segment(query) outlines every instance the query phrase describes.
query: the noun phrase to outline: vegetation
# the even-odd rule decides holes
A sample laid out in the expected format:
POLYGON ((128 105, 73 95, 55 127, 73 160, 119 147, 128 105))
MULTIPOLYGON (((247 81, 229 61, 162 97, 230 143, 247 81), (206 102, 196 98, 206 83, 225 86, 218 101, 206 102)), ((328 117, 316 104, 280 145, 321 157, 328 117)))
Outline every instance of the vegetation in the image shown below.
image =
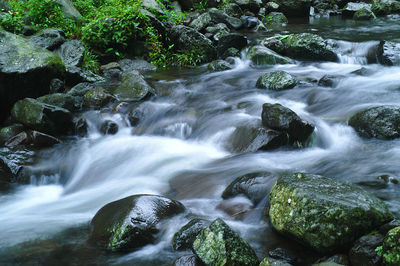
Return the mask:
POLYGON ((87 48, 84 60, 83 68, 93 71, 98 70, 100 58, 119 58, 127 55, 142 56, 159 67, 196 65, 199 60, 198 56, 189 51, 177 51, 152 23, 155 17, 161 21, 179 24, 185 19, 185 14, 175 11, 168 0, 159 0, 158 4, 162 7, 163 13, 152 10, 148 11, 144 9, 140 0, 78 0, 72 2, 82 16, 82 20, 74 20, 65 16, 62 9, 57 0, 9 0, 11 10, 3 15, 0 20, 0 26, 5 30, 19 34, 28 26, 38 30, 44 28, 59 28, 63 30, 68 38, 81 40, 87 48), (141 50, 137 51, 139 46, 141 50))

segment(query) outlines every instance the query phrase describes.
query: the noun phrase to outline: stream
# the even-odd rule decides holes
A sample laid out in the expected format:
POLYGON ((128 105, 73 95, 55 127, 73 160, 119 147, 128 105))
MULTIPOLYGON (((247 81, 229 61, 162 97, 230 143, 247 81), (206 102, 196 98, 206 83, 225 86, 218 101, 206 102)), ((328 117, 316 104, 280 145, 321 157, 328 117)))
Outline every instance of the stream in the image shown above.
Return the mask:
MULTIPOLYGON (((204 67, 198 69, 158 71, 145 76, 160 95, 140 104, 139 108, 145 115, 137 126, 131 127, 126 115, 104 111, 90 111, 84 114, 89 122, 89 134, 85 137, 73 137, 50 149, 38 152, 32 170, 31 184, 14 186, 6 190, 0 190, 0 264, 97 265, 170 265, 177 258, 189 252, 173 252, 170 242, 174 233, 194 215, 211 220, 221 217, 248 241, 261 259, 271 250, 278 247, 288 248, 301 255, 308 264, 318 259, 318 255, 275 233, 267 222, 262 219, 265 200, 241 217, 223 210, 232 206, 247 208, 252 203, 246 197, 239 197, 226 201, 221 198, 222 191, 236 178, 247 173, 267 171, 275 174, 297 171, 318 174, 358 184, 383 200, 395 216, 400 217, 400 184, 379 182, 378 177, 384 175, 400 180, 400 140, 361 139, 346 122, 352 113, 367 107, 383 104, 400 105, 400 66, 367 65, 365 57, 370 47, 383 39, 390 41, 400 39, 400 16, 392 16, 373 21, 359 22, 337 18, 312 18, 308 21, 298 21, 283 27, 277 27, 274 31, 288 33, 310 32, 338 41, 340 63, 298 61, 294 64, 256 67, 243 55, 241 59, 237 58, 233 70, 211 73, 204 67), (133 194, 154 194, 167 196, 181 201, 189 211, 166 221, 157 243, 130 253, 108 253, 87 244, 88 224, 98 210, 107 203, 133 194), (260 121, 263 103, 279 103, 295 111, 298 115, 316 126, 311 146, 303 149, 282 149, 242 154, 232 153, 229 148, 229 137, 236 127, 260 121), (260 75, 273 70, 285 70, 302 81, 292 90, 272 91, 257 89, 254 84, 260 75), (117 135, 102 135, 97 130, 96 124, 105 119, 113 120, 120 126, 117 135), (342 77, 335 88, 318 86, 318 80, 326 74, 342 77), (351 73, 365 67, 366 76, 351 73)), ((271 36, 273 31, 261 36, 249 32, 249 40, 271 36)))

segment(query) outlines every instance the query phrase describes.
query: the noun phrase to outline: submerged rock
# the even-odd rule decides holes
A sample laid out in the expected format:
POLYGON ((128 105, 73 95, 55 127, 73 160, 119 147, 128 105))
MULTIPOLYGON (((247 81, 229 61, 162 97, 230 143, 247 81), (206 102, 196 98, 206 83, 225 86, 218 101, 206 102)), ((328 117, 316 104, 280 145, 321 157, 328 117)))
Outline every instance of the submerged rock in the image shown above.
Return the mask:
POLYGON ((247 55, 247 56, 254 64, 262 66, 263 65, 288 64, 292 63, 291 59, 287 58, 286 58, 267 48, 263 46, 253 46, 248 50, 247 55))
POLYGON ((360 136, 370 138, 388 139, 392 139, 400 137, 400 108, 396 106, 378 106, 376 107, 372 107, 358 112, 351 117, 348 124, 354 128, 360 136))
POLYGON ((105 135, 113 135, 117 133, 119 128, 118 125, 118 124, 111 120, 107 120, 103 122, 100 127, 100 132, 105 135))
POLYGON ((269 215, 273 226, 278 232, 294 238, 301 243, 307 244, 319 252, 329 252, 349 245, 356 239, 392 219, 392 215, 385 204, 379 199, 360 188, 342 181, 311 174, 296 173, 280 176, 269 194, 270 202, 269 215))
POLYGON ((388 232, 384 239, 381 251, 383 257, 383 261, 385 265, 395 266, 400 264, 400 227, 396 227, 388 232))
POLYGON ((258 260, 255 253, 248 243, 247 243, 221 219, 216 219, 211 225, 200 232, 193 243, 193 252, 207 265, 228 265, 232 266, 251 265, 258 265, 258 260))
POLYGON ((190 249, 197 235, 204 229, 210 225, 210 222, 206 220, 195 218, 197 219, 193 219, 181 228, 178 232, 174 234, 172 241, 172 245, 175 251, 176 250, 183 250, 190 249))
POLYGON ((265 73, 257 80, 256 87, 259 88, 273 90, 284 90, 293 88, 297 84, 297 80, 295 77, 288 73, 284 71, 275 71, 273 72, 265 73))
POLYGON ((122 250, 126 251, 133 250, 144 245, 152 243, 156 240, 156 235, 159 230, 157 226, 160 221, 164 219, 183 212, 185 208, 180 202, 159 196, 151 195, 134 195, 109 203, 101 208, 95 215, 90 224, 90 240, 107 249, 113 251, 122 250))

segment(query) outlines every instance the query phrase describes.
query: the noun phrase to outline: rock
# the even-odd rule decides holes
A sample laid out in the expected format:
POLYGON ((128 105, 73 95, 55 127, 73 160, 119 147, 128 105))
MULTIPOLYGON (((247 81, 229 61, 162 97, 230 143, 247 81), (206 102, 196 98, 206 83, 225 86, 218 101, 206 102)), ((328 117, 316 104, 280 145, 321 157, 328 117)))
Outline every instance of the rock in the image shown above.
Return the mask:
POLYGON ((88 132, 88 125, 86 119, 85 119, 81 117, 76 117, 78 118, 74 118, 73 122, 74 126, 74 134, 79 136, 84 137, 88 132))
POLYGON ((183 11, 188 11, 194 7, 194 4, 192 0, 178 0, 179 3, 183 11))
POLYGON ((298 115, 291 110, 279 104, 273 104, 265 103, 263 105, 262 118, 262 122, 263 126, 280 131, 287 132, 292 140, 298 141, 302 142, 307 140, 314 130, 314 126, 307 122, 302 120, 298 115))
POLYGON ((143 7, 149 10, 159 12, 157 13, 163 14, 165 8, 160 3, 155 0, 143 0, 142 3, 143 7))
POLYGON ((381 41, 377 50, 377 54, 376 55, 380 64, 392 66, 393 65, 400 65, 400 43, 391 42, 381 41))
POLYGON ((280 54, 286 53, 285 52, 285 46, 281 40, 273 38, 268 38, 264 40, 263 40, 262 44, 269 49, 270 49, 280 54))
POLYGON ((386 235, 388 232, 389 231, 394 228, 400 226, 400 221, 399 219, 395 219, 386 224, 382 225, 379 229, 379 233, 383 235, 386 235))
POLYGON ((321 37, 317 35, 309 33, 302 33, 300 34, 291 34, 284 37, 281 40, 285 47, 283 55, 293 58, 297 59, 310 60, 331 61, 335 62, 339 60, 336 54, 333 49, 333 44, 329 42, 321 37))
POLYGON ((243 27, 242 21, 240 19, 233 17, 228 16, 226 13, 221 10, 215 8, 211 8, 208 12, 208 15, 209 13, 211 19, 211 23, 214 24, 222 23, 226 24, 229 28, 237 30, 243 27))
POLYGON ((256 87, 259 88, 273 90, 282 90, 291 89, 296 86, 297 82, 296 78, 290 74, 284 71, 275 71, 273 72, 265 73, 257 80, 256 87))
POLYGON ((229 3, 223 7, 223 11, 228 15, 232 17, 240 18, 243 14, 243 12, 239 5, 238 5, 234 3, 229 3))
POLYGON ((279 10, 285 14, 285 16, 290 17, 309 17, 310 13, 311 0, 274 0, 275 3, 279 5, 279 10))
POLYGON ((114 98, 114 97, 102 88, 98 87, 88 91, 83 95, 84 106, 91 108, 100 108, 106 105, 111 102, 114 98))
POLYGON ((55 94, 50 94, 42 96, 36 99, 37 101, 55 106, 66 109, 70 111, 78 111, 82 109, 82 104, 83 104, 81 99, 68 94, 58 93, 53 93, 55 94))
POLYGON ((371 4, 363 3, 364 2, 358 3, 354 2, 350 2, 346 4, 346 5, 342 10, 342 15, 345 17, 353 17, 356 12, 362 9, 371 10, 371 4))
POLYGON ((87 82, 91 83, 104 81, 104 78, 93 73, 89 71, 87 71, 75 66, 68 66, 66 70, 66 75, 65 79, 67 84, 73 86, 74 86, 80 83, 87 82))
POLYGON ((68 95, 77 96, 83 96, 89 91, 95 88, 95 87, 92 83, 84 82, 85 83, 80 83, 71 88, 67 93, 68 95))
POLYGON ((374 13, 369 9, 365 8, 362 8, 360 9, 354 13, 353 18, 355 20, 367 20, 376 19, 376 17, 374 13))
POLYGON ((149 195, 134 195, 109 203, 101 208, 95 215, 90 224, 90 240, 109 250, 115 251, 119 250, 126 251, 133 250, 147 244, 154 243, 157 234, 159 230, 157 226, 162 220, 183 212, 185 208, 180 202, 159 196, 149 195))
POLYGON ((371 9, 375 15, 382 16, 395 13, 400 13, 400 2, 395 0, 373 0, 371 9))
POLYGON ((248 10, 256 14, 258 13, 260 9, 262 4, 263 4, 261 0, 235 0, 235 3, 243 10, 248 10))
POLYGON ((384 265, 388 265, 392 266, 399 265, 400 263, 400 227, 396 227, 389 231, 385 237, 383 243, 381 251, 382 253, 384 265))
POLYGON ((80 21, 82 18, 82 17, 78 10, 74 7, 73 3, 69 0, 57 0, 57 3, 61 5, 62 10, 65 17, 76 21, 80 21))
POLYGON ((29 183, 29 175, 26 179, 25 170, 25 166, 28 166, 33 162, 34 152, 20 147, 5 147, 0 149, 0 182, 6 183, 13 182, 29 183))
POLYGON ((72 117, 71 113, 67 110, 53 105, 46 104, 30 98, 26 98, 18 101, 11 110, 11 114, 14 119, 27 127, 46 133, 51 134, 67 134, 72 128, 72 117))
POLYGON ((247 46, 247 38, 244 36, 240 34, 236 33, 231 33, 223 36, 219 38, 218 44, 217 47, 217 54, 222 55, 227 49, 231 48, 235 48, 239 50, 239 51, 243 49, 243 48, 247 46))
POLYGON ((297 256, 298 255, 289 250, 282 248, 277 248, 275 249, 268 252, 268 253, 271 258, 276 259, 281 261, 285 261, 290 264, 299 264, 297 256))
POLYGON ((234 48, 228 48, 221 56, 221 58, 225 60, 229 57, 240 57, 240 51, 238 49, 234 48))
POLYGON ((36 34, 34 36, 30 37, 30 41, 39 47, 52 51, 56 49, 62 45, 65 41, 65 34, 61 29, 57 29, 47 28, 49 29, 44 29, 40 31, 36 34))
POLYGON ((14 124, 9 126, 1 128, 0 131, 0 146, 2 145, 8 140, 14 136, 18 134, 24 130, 24 126, 21 124, 14 124))
POLYGON ((82 65, 85 51, 85 48, 81 42, 77 40, 72 40, 62 44, 58 50, 56 51, 59 56, 60 56, 64 63, 67 67, 75 66, 78 67, 82 65))
POLYGON ((280 6, 277 3, 273 2, 268 2, 267 4, 266 2, 265 8, 266 6, 266 11, 273 12, 274 12, 278 11, 280 6))
POLYGON ((195 255, 186 255, 179 258, 174 262, 174 266, 204 266, 203 262, 195 255))
POLYGON ((337 86, 342 79, 346 77, 339 75, 333 75, 325 74, 318 82, 318 86, 331 87, 337 87, 337 86))
POLYGON ((291 59, 287 58, 284 57, 279 55, 273 51, 263 46, 253 46, 248 50, 247 55, 247 56, 254 64, 262 66, 263 65, 287 64, 288 64, 292 63, 291 59))
POLYGON ((291 266, 293 265, 286 262, 287 261, 279 260, 269 257, 265 257, 262 261, 259 266, 291 266))
POLYGON ((232 66, 227 62, 223 60, 215 60, 207 65, 207 69, 213 72, 223 71, 232 69, 232 66))
POLYGON ((185 26, 179 25, 177 26, 173 26, 170 31, 170 37, 174 42, 176 44, 176 48, 182 51, 188 51, 195 52, 199 57, 201 63, 212 61, 216 56, 216 50, 211 41, 202 34, 195 30, 185 26))
POLYGON ((111 120, 107 120, 103 122, 100 128, 100 132, 105 135, 113 135, 117 133, 118 131, 118 124, 111 120))
POLYGON ((327 258, 325 257, 320 259, 315 263, 317 264, 313 264, 313 266, 322 265, 328 266, 341 265, 350 266, 350 263, 347 255, 341 254, 337 254, 327 258))
POLYGON ((49 51, 37 47, 25 38, 4 31, 0 31, 0 119, 0 123, 4 121, 14 103, 18 100, 27 97, 37 97, 49 93, 49 89, 50 81, 55 78, 62 78, 65 72, 65 68, 60 58, 55 54, 49 51))
POLYGON ((263 20, 263 22, 266 24, 287 24, 288 22, 288 20, 284 14, 280 12, 270 12, 263 20))
POLYGON ((126 72, 134 70, 139 71, 140 73, 153 71, 157 70, 157 67, 146 61, 141 59, 137 59, 133 60, 129 59, 121 59, 123 60, 119 61, 119 66, 121 67, 122 71, 126 72))
POLYGON ((222 194, 222 198, 225 199, 231 198, 243 194, 252 201, 255 206, 263 199, 268 195, 269 190, 272 186, 275 179, 273 175, 269 173, 252 173, 241 176, 237 178, 224 190, 222 194))
POLYGON ((210 225, 210 222, 206 220, 195 218, 197 219, 193 219, 181 228, 178 232, 174 234, 172 241, 172 245, 175 251, 190 249, 197 235, 204 229, 210 225))
POLYGON ((139 101, 151 95, 154 95, 155 93, 154 89, 144 80, 144 77, 137 71, 133 70, 122 74, 122 80, 120 85, 113 92, 119 101, 139 101))
POLYGON ((381 106, 373 107, 360 111, 350 117, 348 124, 354 128, 360 136, 368 138, 391 139, 400 137, 400 108, 396 106, 392 106, 381 106))
POLYGON ((355 242, 349 253, 349 258, 352 265, 378 266, 382 264, 382 257, 375 251, 377 247, 381 245, 383 241, 384 237, 380 234, 374 234, 368 235, 362 237, 355 242))
POLYGON ((258 24, 258 19, 256 17, 248 16, 243 16, 240 18, 245 28, 250 29, 255 28, 258 24))
POLYGON ((230 145, 228 149, 235 153, 255 152, 259 150, 270 150, 278 148, 287 144, 288 140, 286 134, 284 133, 269 129, 265 129, 259 125, 247 125, 237 127, 230 137, 229 140, 230 145))
POLYGON ((210 14, 207 12, 208 13, 204 13, 199 16, 192 21, 189 26, 193 28, 198 31, 202 31, 203 30, 209 26, 212 25, 212 22, 210 14))
POLYGON ((221 31, 225 31, 225 32, 229 33, 229 29, 227 25, 223 23, 219 23, 217 24, 216 24, 212 26, 210 26, 205 29, 207 33, 210 33, 215 34, 221 31))
POLYGON ((216 219, 211 225, 200 232, 193 243, 193 252, 207 265, 251 265, 258 265, 258 260, 255 253, 249 244, 248 244, 221 219, 216 219))
POLYGON ((60 140, 52 136, 36 131, 24 131, 20 133, 9 139, 5 144, 6 147, 11 147, 21 145, 31 145, 40 148, 50 147, 56 144, 63 143, 60 140))
POLYGON ((356 239, 392 219, 392 215, 385 204, 373 195, 354 185, 342 181, 311 174, 295 173, 280 176, 269 194, 270 204, 269 215, 272 225, 278 232, 291 237, 302 243, 310 246, 319 252, 330 252, 349 245, 356 239))
POLYGON ((49 92, 52 93, 60 93, 64 92, 65 88, 64 83, 62 80, 55 78, 50 81, 50 87, 49 92))

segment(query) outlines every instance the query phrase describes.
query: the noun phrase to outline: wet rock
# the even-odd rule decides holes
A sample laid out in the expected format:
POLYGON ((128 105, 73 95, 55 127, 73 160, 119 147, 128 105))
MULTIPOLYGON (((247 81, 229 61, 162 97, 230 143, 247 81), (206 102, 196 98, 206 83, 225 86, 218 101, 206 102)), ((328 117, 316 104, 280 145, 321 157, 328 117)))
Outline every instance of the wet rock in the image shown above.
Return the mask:
POLYGON ((122 71, 126 72, 134 70, 141 72, 139 73, 153 71, 157 70, 157 67, 146 61, 141 59, 134 59, 136 60, 128 59, 121 59, 123 60, 119 61, 119 66, 121 67, 122 71))
MULTIPOLYGON (((209 26, 212 25, 212 22, 210 14, 207 12, 208 13, 204 13, 199 16, 192 21, 189 26, 193 28, 198 31, 202 31, 203 30, 209 26)), ((220 22, 216 23, 217 24, 220 22)))
POLYGON ((333 87, 331 88, 337 87, 337 86, 339 83, 344 77, 345 76, 337 75, 332 75, 326 74, 328 75, 324 75, 318 82, 319 87, 320 86, 327 87, 333 87))
POLYGON ((73 66, 77 66, 78 67, 82 65, 85 51, 85 48, 81 42, 77 40, 72 40, 62 44, 58 50, 56 51, 59 56, 60 56, 64 63, 67 67, 73 66))
POLYGON ((24 131, 20 133, 9 139, 5 144, 6 147, 11 147, 21 145, 27 145, 25 146, 31 145, 40 148, 50 147, 56 144, 62 143, 62 141, 52 136, 36 131, 24 131))
POLYGON ((237 178, 226 188, 222 194, 222 198, 225 199, 231 198, 240 195, 244 195, 248 198, 256 205, 263 199, 267 196, 269 190, 272 186, 275 179, 273 175, 269 173, 251 173, 237 178))
POLYGON ((263 65, 288 64, 292 63, 292 61, 288 58, 282 56, 267 48, 263 46, 253 46, 248 50, 247 55, 247 56, 254 64, 262 66, 263 65))
POLYGON ((0 131, 0 145, 2 145, 9 139, 18 134, 24 130, 24 126, 21 124, 14 124, 9 126, 1 128, 0 131))
POLYGON ((48 104, 52 105, 69 110, 70 111, 79 111, 82 107, 82 101, 80 98, 72 96, 72 95, 61 93, 53 93, 55 94, 50 94, 42 96, 36 99, 37 101, 48 104))
POLYGON ((200 232, 193 243, 193 251, 205 264, 210 265, 258 265, 258 260, 255 253, 249 244, 248 244, 221 219, 214 220, 211 225, 200 232))
POLYGON ((67 134, 72 128, 72 117, 71 113, 67 110, 53 105, 46 104, 30 98, 25 98, 25 99, 18 101, 11 110, 11 114, 14 119, 27 127, 46 133, 51 134, 67 134))
POLYGON ((385 224, 380 227, 379 232, 380 234, 385 235, 392 229, 396 227, 399 227, 400 225, 400 221, 399 219, 395 219, 391 221, 390 222, 385 224))
POLYGON ((154 90, 144 79, 144 77, 137 71, 133 70, 128 72, 124 72, 122 75, 122 80, 120 85, 114 90, 114 94, 118 100, 123 101, 139 101, 145 98, 154 94, 154 90))
POLYGON ((113 135, 117 133, 118 131, 118 124, 111 120, 107 120, 102 123, 100 128, 100 132, 105 135, 113 135))
POLYGON ((81 69, 81 68, 74 66, 68 66, 66 70, 66 74, 65 79, 67 84, 73 86, 77 85, 77 84, 86 82, 91 83, 104 81, 104 78, 89 71, 81 69))
POLYGON ((291 89, 296 86, 297 82, 296 78, 290 74, 284 71, 273 71, 275 72, 271 72, 263 74, 257 81, 256 86, 257 88, 273 90, 282 90, 291 89))
POLYGON ((87 135, 88 131, 88 125, 86 119, 85 119, 81 117, 76 117, 78 118, 74 118, 73 122, 74 126, 74 134, 82 137, 87 135))
POLYGON ((216 206, 216 209, 222 211, 228 215, 233 219, 238 220, 242 220, 248 212, 250 212, 254 207, 252 203, 246 198, 242 197, 238 197, 236 198, 228 199, 221 202, 216 206))
POLYGON ((221 56, 221 58, 225 60, 230 57, 232 58, 233 57, 240 57, 240 51, 238 49, 234 48, 228 48, 221 56))
POLYGON ((95 215, 90 224, 90 240, 109 250, 115 251, 119 250, 124 251, 130 251, 150 243, 154 243, 156 239, 156 235, 159 231, 158 224, 162 220, 178 214, 184 211, 184 207, 180 202, 159 196, 149 195, 134 195, 109 203, 101 208, 95 215))
POLYGON ((247 43, 247 38, 244 36, 240 34, 236 33, 231 33, 223 36, 219 38, 219 39, 217 47, 217 53, 220 55, 224 53, 227 49, 231 48, 235 48, 239 50, 239 51, 246 47, 247 43))
POLYGON ((234 2, 243 10, 247 10, 256 14, 258 13, 260 9, 262 4, 263 4, 261 0, 235 0, 234 2))
POLYGON ((223 71, 231 69, 232 67, 229 63, 223 60, 215 60, 207 65, 207 69, 213 72, 223 71))
POLYGON ((274 0, 275 3, 279 5, 279 10, 285 14, 285 16, 290 17, 308 17, 310 14, 311 1, 309 0, 274 0))
POLYGON ((262 122, 263 126, 280 131, 287 132, 291 139, 302 142, 307 140, 308 137, 312 134, 314 130, 314 126, 307 122, 302 120, 298 115, 291 110, 279 104, 273 104, 265 103, 263 105, 262 118, 262 122))
POLYGON ((349 258, 352 265, 375 266, 382 264, 382 260, 381 256, 376 253, 376 248, 382 244, 384 237, 380 234, 375 234, 371 235, 364 236, 357 240, 354 244, 349 253, 349 258))
POLYGON ((64 83, 62 80, 55 78, 57 79, 52 79, 50 82, 50 87, 49 92, 52 93, 60 93, 64 92, 65 88, 64 83))
POLYGON ((261 262, 259 266, 292 266, 292 264, 290 264, 287 262, 283 260, 280 260, 269 257, 265 257, 261 262))
POLYGON ((400 65, 400 43, 391 42, 381 41, 377 50, 377 51, 376 55, 380 64, 392 66, 393 65, 400 65))
POLYGON ((347 255, 341 254, 337 254, 327 258, 325 257, 318 260, 313 266, 318 266, 316 265, 324 266, 322 265, 329 266, 342 265, 349 266, 350 264, 349 260, 347 255))
POLYGON ((38 97, 49 92, 50 81, 55 78, 62 78, 65 71, 64 65, 59 57, 55 54, 49 51, 39 48, 27 39, 4 31, 0 31, 0 120, 0 124, 5 119, 10 109, 17 100, 27 97, 38 97))
POLYGON ((229 140, 230 145, 229 149, 233 152, 241 153, 248 152, 254 152, 260 150, 270 150, 278 148, 287 144, 288 143, 288 139, 285 133, 269 129, 264 128, 258 125, 248 125, 244 126, 238 126, 232 134, 229 140))
POLYGON ((280 54, 283 54, 285 51, 285 46, 281 40, 273 38, 266 38, 268 39, 263 40, 262 44, 269 49, 270 49, 280 54))
POLYGON ((5 183, 13 182, 28 183, 30 175, 26 175, 26 166, 32 165, 33 158, 35 153, 22 147, 5 147, 0 149, 0 182, 7 182, 5 183))
POLYGON ((210 26, 206 28, 206 32, 209 33, 215 34, 219 32, 223 31, 227 33, 229 33, 229 28, 225 25, 227 24, 221 23, 217 23, 219 24, 216 24, 212 26, 210 26))
POLYGON ((213 60, 216 56, 216 50, 211 41, 202 34, 195 30, 185 26, 179 25, 171 28, 170 33, 170 38, 175 42, 176 48, 182 51, 195 51, 199 55, 200 63, 208 62, 213 60))
POLYGON ((278 11, 280 6, 278 6, 280 5, 274 2, 269 2, 265 4, 266 8, 266 11, 273 12, 274 12, 278 11))
POLYGON ((395 13, 400 13, 400 2, 395 0, 373 0, 371 9, 375 15, 382 16, 395 13))
POLYGON ((209 10, 208 13, 209 14, 211 19, 211 23, 214 24, 222 23, 226 24, 229 28, 237 30, 241 28, 242 28, 243 25, 241 20, 237 18, 228 16, 226 13, 221 10, 214 8, 213 8, 209 10))
POLYGON ((374 13, 369 9, 367 8, 361 8, 354 13, 353 18, 355 20, 367 20, 376 19, 376 17, 374 13))
POLYGON ((89 91, 94 89, 95 87, 92 83, 84 82, 85 83, 80 83, 71 88, 67 93, 68 95, 77 96, 83 96, 89 91))
POLYGON ((204 229, 210 225, 210 222, 206 220, 196 218, 192 220, 182 227, 178 232, 174 234, 172 241, 172 245, 175 251, 176 250, 183 250, 190 249, 197 235, 204 229))
POLYGON ((223 11, 228 15, 232 17, 240 18, 243 14, 243 12, 239 5, 238 5, 234 3, 229 3, 223 7, 223 11))
POLYGON ((271 258, 276 259, 281 261, 285 261, 290 264, 297 264, 298 262, 297 255, 289 250, 282 248, 277 248, 275 249, 268 252, 268 253, 271 258))
POLYGON ((248 16, 243 16, 240 18, 245 28, 250 29, 255 28, 258 24, 258 19, 256 17, 248 16))
POLYGON ((361 2, 360 3, 354 2, 348 2, 342 10, 342 15, 345 17, 353 17, 356 12, 362 9, 371 10, 371 4, 369 4, 361 2))
POLYGON ((99 87, 93 89, 88 91, 84 94, 83 99, 84 106, 91 108, 100 108, 106 105, 111 102, 115 98, 104 89, 99 87))
POLYGON ((400 227, 396 227, 388 232, 384 239, 381 251, 382 253, 384 265, 388 265, 392 266, 399 265, 400 263, 400 227))
POLYGON ((40 31, 36 34, 34 36, 30 37, 30 41, 39 47, 52 51, 56 49, 62 45, 65 41, 65 33, 60 29, 54 29, 48 28, 50 29, 44 29, 40 31))
POLYGON ((269 196, 270 202, 269 217, 274 228, 279 232, 294 238, 301 243, 306 244, 320 252, 330 252, 349 245, 356 239, 392 219, 392 215, 385 204, 379 199, 360 188, 342 181, 311 174, 295 173, 280 176, 272 189, 269 196))
POLYGON ((179 258, 174 262, 174 266, 204 266, 203 262, 195 255, 186 255, 179 258))
POLYGON ((379 106, 375 107, 372 107, 358 112, 351 117, 348 124, 354 128, 360 136, 368 138, 391 139, 400 137, 400 108, 396 106, 379 106))
POLYGON ((272 12, 267 15, 266 16, 263 21, 266 24, 287 24, 288 22, 288 20, 284 14, 280 12, 272 12))

